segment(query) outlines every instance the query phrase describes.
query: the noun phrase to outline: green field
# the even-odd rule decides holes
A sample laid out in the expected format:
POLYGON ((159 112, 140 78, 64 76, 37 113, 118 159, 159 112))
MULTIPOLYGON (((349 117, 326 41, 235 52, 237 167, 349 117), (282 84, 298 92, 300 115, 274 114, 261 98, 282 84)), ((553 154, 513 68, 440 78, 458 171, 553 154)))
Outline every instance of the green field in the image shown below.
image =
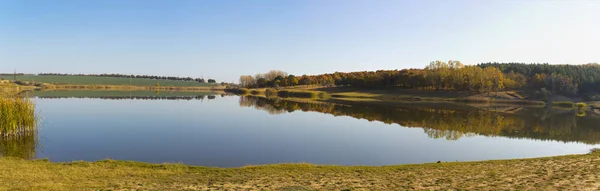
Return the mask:
MULTIPOLYGON (((202 83, 186 81, 166 80, 144 79, 133 79, 117 77, 105 77, 83 76, 48 76, 26 75, 21 76, 16 77, 18 81, 25 81, 58 84, 90 85, 122 85, 145 86, 155 86, 157 82, 162 86, 215 86, 215 84, 202 83)), ((0 75, 0 78, 11 80, 13 80, 13 76, 9 75, 0 75)))

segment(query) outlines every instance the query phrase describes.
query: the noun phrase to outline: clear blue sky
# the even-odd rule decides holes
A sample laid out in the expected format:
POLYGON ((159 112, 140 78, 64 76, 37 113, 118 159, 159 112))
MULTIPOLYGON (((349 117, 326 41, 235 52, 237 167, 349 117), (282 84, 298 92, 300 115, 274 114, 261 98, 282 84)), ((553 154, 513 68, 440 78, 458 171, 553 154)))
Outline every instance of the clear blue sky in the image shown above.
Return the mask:
POLYGON ((20 72, 31 73, 48 72, 71 73, 127 73, 178 76, 207 77, 236 82, 240 74, 251 74, 276 69, 299 75, 335 72, 423 67, 433 60, 460 60, 467 64, 495 61, 538 62, 580 64, 600 61, 600 1, 544 1, 540 0, 522 1, 499 1, 477 0, 473 1, 329 0, 266 0, 244 1, 217 0, 213 1, 195 0, 98 0, 94 1, 82 0, 0 0, 0 72, 10 72, 15 68, 20 72))

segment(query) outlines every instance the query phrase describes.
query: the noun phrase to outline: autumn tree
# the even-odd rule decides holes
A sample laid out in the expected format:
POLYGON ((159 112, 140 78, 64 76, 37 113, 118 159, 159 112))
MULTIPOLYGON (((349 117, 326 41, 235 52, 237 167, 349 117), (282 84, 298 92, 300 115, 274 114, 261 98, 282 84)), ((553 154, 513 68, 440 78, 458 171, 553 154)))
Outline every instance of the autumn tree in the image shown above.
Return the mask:
POLYGON ((242 75, 244 76, 240 76, 239 83, 242 87, 252 87, 256 85, 256 81, 254 77, 250 75, 242 75))

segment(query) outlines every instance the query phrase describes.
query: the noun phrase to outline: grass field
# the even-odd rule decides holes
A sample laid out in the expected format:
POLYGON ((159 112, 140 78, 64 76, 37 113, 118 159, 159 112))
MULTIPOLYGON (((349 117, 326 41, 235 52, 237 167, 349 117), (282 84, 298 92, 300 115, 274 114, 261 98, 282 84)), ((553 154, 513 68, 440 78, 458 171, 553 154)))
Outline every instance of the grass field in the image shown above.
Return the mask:
MULTIPOLYGON (((17 76, 17 81, 25 81, 58 84, 90 85, 130 85, 130 78, 108 77, 80 76, 48 76, 26 75, 23 76, 17 76)), ((136 86, 155 86, 157 82, 162 86, 215 86, 215 84, 202 83, 185 81, 167 80, 141 79, 137 79, 133 78, 135 79, 131 79, 131 85, 136 86)), ((2 75, 0 78, 8 79, 13 81, 13 76, 2 75)))
POLYGON ((527 159, 501 160, 473 162, 449 162, 422 164, 373 167, 363 166, 325 166, 306 164, 281 164, 243 167, 239 168, 220 168, 189 166, 178 164, 151 164, 135 162, 108 160, 93 162, 54 163, 43 160, 25 160, 7 157, 0 159, 0 190, 285 190, 289 191, 312 190, 547 190, 600 190, 600 152, 595 152, 590 154, 527 159))

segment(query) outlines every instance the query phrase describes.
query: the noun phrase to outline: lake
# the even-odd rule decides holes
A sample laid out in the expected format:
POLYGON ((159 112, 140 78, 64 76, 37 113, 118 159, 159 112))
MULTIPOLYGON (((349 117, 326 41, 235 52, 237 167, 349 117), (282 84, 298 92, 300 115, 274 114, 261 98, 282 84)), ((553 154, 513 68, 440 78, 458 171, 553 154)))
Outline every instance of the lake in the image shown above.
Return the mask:
POLYGON ((73 161, 78 160, 93 161, 105 159, 130 160, 157 163, 180 163, 194 165, 225 167, 280 163, 303 163, 341 165, 387 165, 444 161, 473 161, 478 160, 524 158, 586 153, 593 148, 600 147, 600 116, 591 113, 583 114, 566 110, 509 106, 499 107, 476 107, 468 105, 438 104, 420 105, 336 104, 304 100, 290 101, 243 96, 221 95, 217 93, 128 91, 57 91, 53 92, 36 92, 33 98, 40 121, 39 131, 35 135, 0 141, 0 153, 4 156, 13 156, 31 159, 46 158, 52 161, 73 161))

